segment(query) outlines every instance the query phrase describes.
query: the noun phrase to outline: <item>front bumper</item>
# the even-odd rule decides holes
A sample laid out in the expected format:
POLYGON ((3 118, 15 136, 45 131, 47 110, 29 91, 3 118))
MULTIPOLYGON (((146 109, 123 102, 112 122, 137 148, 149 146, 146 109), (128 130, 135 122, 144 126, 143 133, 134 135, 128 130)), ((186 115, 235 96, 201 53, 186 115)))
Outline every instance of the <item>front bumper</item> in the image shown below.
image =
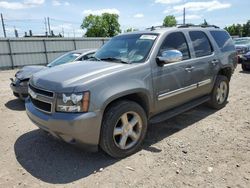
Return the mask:
POLYGON ((15 96, 20 97, 18 98, 25 99, 28 95, 28 84, 27 84, 23 86, 19 84, 21 83, 15 83, 15 81, 12 81, 11 85, 10 83, 10 88, 11 88, 15 96))
POLYGON ((28 98, 25 103, 26 110, 27 114, 31 121, 35 124, 40 128, 52 134, 53 136, 63 140, 68 143, 75 144, 84 148, 91 151, 95 151, 98 149, 99 139, 101 127, 101 117, 99 112, 77 113, 59 113, 47 114, 35 108, 35 107, 28 98))

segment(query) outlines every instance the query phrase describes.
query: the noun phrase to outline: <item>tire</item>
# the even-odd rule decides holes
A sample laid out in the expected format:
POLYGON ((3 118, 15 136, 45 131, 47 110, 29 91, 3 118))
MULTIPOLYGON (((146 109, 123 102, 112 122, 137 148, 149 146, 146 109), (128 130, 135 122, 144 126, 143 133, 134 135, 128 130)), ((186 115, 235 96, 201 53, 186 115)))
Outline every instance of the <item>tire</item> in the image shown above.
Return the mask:
POLYGON ((104 115, 102 124, 100 141, 100 145, 102 149, 109 155, 114 158, 123 158, 132 154, 139 150, 144 139, 147 131, 147 123, 148 123, 146 114, 143 108, 138 104, 132 101, 126 100, 121 100, 123 101, 118 101, 112 104, 106 111, 104 115))
POLYGON ((242 70, 245 71, 249 71, 249 67, 248 69, 247 66, 244 64, 240 65, 242 66, 242 70))
POLYGON ((211 94, 211 98, 208 104, 211 108, 217 109, 221 109, 222 108, 226 105, 229 93, 229 81, 227 77, 222 75, 218 75, 215 82, 214 87, 211 94))

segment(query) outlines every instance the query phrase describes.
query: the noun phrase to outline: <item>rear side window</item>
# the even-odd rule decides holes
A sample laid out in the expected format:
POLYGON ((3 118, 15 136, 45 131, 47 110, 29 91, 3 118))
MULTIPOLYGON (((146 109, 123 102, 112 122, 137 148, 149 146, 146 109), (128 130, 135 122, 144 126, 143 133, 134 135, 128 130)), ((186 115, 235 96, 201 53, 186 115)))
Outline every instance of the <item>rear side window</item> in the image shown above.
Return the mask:
POLYGON ((193 31, 189 32, 190 37, 193 45, 196 57, 201 57, 211 55, 213 51, 211 44, 207 36, 204 32, 198 31, 193 31))
POLYGON ((221 51, 225 51, 234 50, 234 45, 232 40, 228 33, 224 31, 210 31, 210 32, 212 36, 216 42, 221 51))
POLYGON ((185 37, 183 33, 181 32, 174 32, 176 33, 172 33, 167 36, 164 41, 159 52, 159 56, 163 51, 170 50, 179 50, 181 53, 182 51, 183 59, 184 60, 190 59, 190 54, 187 42, 185 37))

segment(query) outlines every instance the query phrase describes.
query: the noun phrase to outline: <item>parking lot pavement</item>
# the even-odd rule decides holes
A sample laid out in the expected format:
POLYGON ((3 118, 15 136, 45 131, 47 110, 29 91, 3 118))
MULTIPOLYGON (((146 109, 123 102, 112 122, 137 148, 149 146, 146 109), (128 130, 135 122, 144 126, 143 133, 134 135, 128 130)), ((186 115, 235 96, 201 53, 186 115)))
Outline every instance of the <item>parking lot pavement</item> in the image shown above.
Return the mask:
POLYGON ((56 140, 34 126, 28 118, 25 112, 24 104, 13 96, 9 87, 9 78, 13 76, 16 70, 0 71, 0 187, 51 187, 55 186, 66 187, 171 187, 249 187, 250 181, 250 73, 242 72, 239 65, 232 79, 230 91, 229 102, 225 108, 219 111, 212 110, 204 105, 159 124, 149 126, 148 134, 141 151, 123 160, 116 160, 109 157, 102 152, 88 153, 56 140))

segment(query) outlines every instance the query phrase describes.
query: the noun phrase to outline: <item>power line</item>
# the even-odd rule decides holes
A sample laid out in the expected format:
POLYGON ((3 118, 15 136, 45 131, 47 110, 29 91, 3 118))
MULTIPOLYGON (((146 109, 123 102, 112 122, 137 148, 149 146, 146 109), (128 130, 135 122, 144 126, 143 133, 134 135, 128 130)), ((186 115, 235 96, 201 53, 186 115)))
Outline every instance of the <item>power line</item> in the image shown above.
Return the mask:
POLYGON ((52 18, 49 18, 52 20, 57 22, 61 22, 75 24, 83 24, 79 22, 73 22, 68 20, 64 20, 52 18))

